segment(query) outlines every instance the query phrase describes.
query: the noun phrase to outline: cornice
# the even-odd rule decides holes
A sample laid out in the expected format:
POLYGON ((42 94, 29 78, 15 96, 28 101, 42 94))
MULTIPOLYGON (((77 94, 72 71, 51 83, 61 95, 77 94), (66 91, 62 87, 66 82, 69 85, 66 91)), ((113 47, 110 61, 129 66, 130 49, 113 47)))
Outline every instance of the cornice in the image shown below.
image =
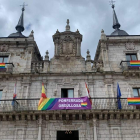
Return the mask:
POLYGON ((35 121, 39 119, 39 117, 40 117, 44 118, 42 119, 47 121, 54 120, 78 120, 90 120, 94 119, 101 120, 121 120, 130 120, 134 119, 139 120, 140 118, 140 110, 96 110, 92 109, 94 110, 65 110, 47 111, 16 111, 18 112, 13 111, 9 112, 0 112, 0 121, 35 121))

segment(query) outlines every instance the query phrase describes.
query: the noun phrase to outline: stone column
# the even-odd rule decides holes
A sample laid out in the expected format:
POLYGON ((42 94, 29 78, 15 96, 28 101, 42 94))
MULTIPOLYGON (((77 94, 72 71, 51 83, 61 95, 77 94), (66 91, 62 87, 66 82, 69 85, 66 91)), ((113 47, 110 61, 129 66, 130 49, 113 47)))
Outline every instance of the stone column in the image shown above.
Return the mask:
POLYGON ((97 133, 96 128, 97 120, 95 119, 93 119, 94 131, 94 140, 97 140, 97 133))
POLYGON ((39 119, 39 123, 38 121, 39 127, 38 136, 38 140, 41 140, 41 132, 42 120, 42 116, 40 114, 39 119))

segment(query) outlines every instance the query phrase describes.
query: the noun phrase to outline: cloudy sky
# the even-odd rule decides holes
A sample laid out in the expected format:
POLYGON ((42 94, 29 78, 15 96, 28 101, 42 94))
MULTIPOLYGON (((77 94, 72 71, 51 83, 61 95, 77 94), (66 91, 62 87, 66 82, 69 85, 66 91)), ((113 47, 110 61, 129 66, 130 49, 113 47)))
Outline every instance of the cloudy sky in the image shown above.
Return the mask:
MULTIPOLYGON (((21 14, 21 9, 20 5, 24 2, 29 5, 26 8, 24 17, 25 25, 26 30, 22 33, 26 36, 30 35, 31 30, 34 30, 35 41, 37 42, 40 52, 43 57, 48 49, 50 58, 52 58, 54 54, 54 46, 52 36, 56 31, 57 29, 61 32, 65 31, 66 21, 68 18, 70 21, 71 31, 75 31, 78 29, 83 36, 82 49, 82 56, 86 58, 86 52, 88 48, 89 49, 93 60, 97 45, 100 38, 101 30, 104 28, 105 34, 109 35, 113 32, 112 25, 113 20, 112 15, 112 9, 109 4, 109 0, 0 0, 0 37, 6 37, 10 34, 16 32, 15 27, 18 21, 21 14)), ((121 25, 121 29, 125 30, 128 34, 133 35, 140 35, 140 0, 116 0, 115 8, 119 21, 121 25)))

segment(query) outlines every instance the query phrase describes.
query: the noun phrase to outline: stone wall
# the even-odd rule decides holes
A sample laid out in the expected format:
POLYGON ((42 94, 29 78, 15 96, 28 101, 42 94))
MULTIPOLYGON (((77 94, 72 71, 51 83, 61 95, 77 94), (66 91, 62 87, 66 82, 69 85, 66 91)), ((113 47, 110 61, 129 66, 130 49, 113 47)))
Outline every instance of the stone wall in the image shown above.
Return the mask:
POLYGON ((140 129, 139 120, 107 120, 109 121, 105 120, 103 121, 99 121, 98 124, 99 126, 97 128, 98 140, 139 140, 140 137, 139 132, 140 129))
MULTIPOLYGON (((97 140, 139 140, 140 134, 140 127, 139 120, 101 120, 97 122, 97 140)), ((93 140, 94 134, 93 128, 93 124, 92 120, 88 120, 90 121, 73 121, 69 124, 65 124, 64 121, 43 121, 42 128, 42 140, 56 140, 56 137, 57 131, 65 130, 63 131, 70 130, 78 130, 79 132, 79 140, 93 140)), ((0 122, 1 127, 0 130, 0 140, 37 140, 38 136, 38 122, 36 121, 2 121, 4 122, 0 122)))
POLYGON ((36 76, 10 77, 0 78, 0 90, 4 90, 3 91, 2 99, 12 99, 14 91, 15 84, 17 80, 17 84, 16 89, 17 94, 17 98, 40 98, 41 94, 42 82, 44 82, 47 97, 61 98, 61 89, 64 88, 73 88, 74 90, 74 97, 78 97, 87 96, 85 85, 85 81, 88 85, 91 96, 92 97, 116 97, 117 95, 117 83, 119 83, 122 95, 122 97, 126 98, 129 97, 133 97, 133 88, 139 87, 140 85, 140 81, 139 77, 135 76, 136 77, 129 77, 125 78, 124 76, 120 75, 116 75, 110 76, 112 75, 106 75, 106 77, 102 76, 103 75, 98 75, 98 77, 95 73, 95 75, 91 77, 83 76, 85 75, 73 76, 74 75, 68 76, 36 76), (107 76, 108 76, 110 77, 108 79, 107 76))

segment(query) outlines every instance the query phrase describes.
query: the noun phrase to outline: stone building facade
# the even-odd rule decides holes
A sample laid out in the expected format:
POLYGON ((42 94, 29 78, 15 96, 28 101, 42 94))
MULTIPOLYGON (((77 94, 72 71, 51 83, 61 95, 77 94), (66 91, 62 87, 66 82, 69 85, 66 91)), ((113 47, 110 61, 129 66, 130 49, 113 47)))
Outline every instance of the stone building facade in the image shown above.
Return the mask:
POLYGON ((0 140, 62 140, 66 139, 83 140, 140 140, 140 114, 139 107, 131 106, 127 106, 127 97, 134 97, 139 96, 140 86, 140 81, 139 77, 140 73, 140 69, 130 69, 128 62, 131 60, 140 60, 140 36, 129 35, 124 31, 119 29, 120 26, 113 6, 113 13, 114 19, 113 28, 116 30, 110 35, 106 35, 102 29, 101 33, 101 37, 98 44, 94 60, 91 60, 90 53, 88 49, 86 59, 82 57, 81 50, 82 36, 78 30, 75 32, 70 31, 69 19, 67 22, 66 29, 63 33, 58 31, 53 35, 54 49, 54 57, 49 60, 49 54, 47 50, 44 61, 41 56, 37 45, 34 39, 34 32, 32 31, 28 38, 21 34, 23 30, 24 32, 23 19, 24 6, 23 8, 21 17, 16 28, 18 33, 14 33, 7 37, 0 37, 0 61, 6 63, 6 70, 0 70, 0 140), (93 104, 91 110, 66 110, 44 111, 38 111, 37 108, 38 102, 41 95, 41 88, 42 82, 44 83, 47 97, 61 98, 63 90, 67 91, 67 96, 69 96, 68 90, 72 90, 72 94, 69 94, 74 98, 86 96, 85 87, 85 81, 88 85, 93 104), (117 104, 117 83, 119 83, 122 95, 121 99, 122 109, 118 109, 117 104), (17 104, 16 109, 11 105, 15 84, 16 82, 17 104))

